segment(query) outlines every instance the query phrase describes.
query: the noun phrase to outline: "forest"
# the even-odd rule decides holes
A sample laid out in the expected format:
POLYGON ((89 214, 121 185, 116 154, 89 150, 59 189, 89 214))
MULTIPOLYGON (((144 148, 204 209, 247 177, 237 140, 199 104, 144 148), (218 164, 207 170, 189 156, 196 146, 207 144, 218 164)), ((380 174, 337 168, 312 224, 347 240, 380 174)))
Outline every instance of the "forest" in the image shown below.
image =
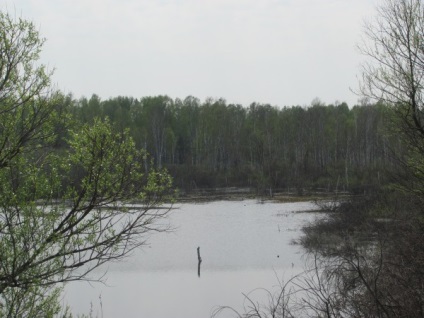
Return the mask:
POLYGON ((138 148, 145 148, 158 168, 165 167, 173 177, 175 185, 184 192, 203 188, 230 187, 247 187, 258 193, 273 191, 286 191, 300 193, 311 190, 332 192, 339 191, 358 193, 390 181, 390 172, 398 170, 399 164, 394 154, 402 154, 402 143, 397 136, 389 133, 387 128, 393 120, 389 108, 382 103, 357 105, 350 107, 345 103, 327 105, 316 99, 308 106, 279 107, 267 104, 253 103, 246 107, 236 104, 229 104, 223 99, 208 98, 203 103, 197 97, 189 96, 184 99, 173 99, 167 96, 150 96, 139 98, 121 96, 102 100, 96 94, 88 98, 75 99, 70 96, 65 97, 74 116, 83 123, 92 123, 96 117, 107 118, 121 130, 128 129, 138 148))
POLYGON ((75 98, 54 89, 51 83, 52 74, 39 60, 44 41, 33 22, 0 11, 0 317, 73 317, 68 309, 62 308, 61 297, 64 285, 70 281, 92 280, 90 274, 105 263, 122 260, 137 248, 144 246, 150 234, 169 231, 170 226, 163 222, 172 208, 161 208, 164 202, 174 202, 176 187, 183 193, 209 188, 232 187, 249 188, 259 195, 283 191, 300 195, 312 191, 355 194, 333 202, 319 201, 327 217, 304 228, 299 243, 311 253, 312 266, 292 281, 301 294, 284 284, 271 298, 266 315, 259 311, 260 304, 253 300, 251 310, 237 317, 424 317, 424 209, 424 8, 421 0, 386 0, 379 8, 377 18, 364 31, 369 41, 360 48, 372 61, 364 65, 362 71, 360 104, 352 106, 342 103, 326 105, 317 99, 307 106, 287 106, 253 103, 247 107, 212 98, 201 101, 193 95, 180 100, 164 96, 129 97, 121 96, 102 100, 97 96, 75 98))

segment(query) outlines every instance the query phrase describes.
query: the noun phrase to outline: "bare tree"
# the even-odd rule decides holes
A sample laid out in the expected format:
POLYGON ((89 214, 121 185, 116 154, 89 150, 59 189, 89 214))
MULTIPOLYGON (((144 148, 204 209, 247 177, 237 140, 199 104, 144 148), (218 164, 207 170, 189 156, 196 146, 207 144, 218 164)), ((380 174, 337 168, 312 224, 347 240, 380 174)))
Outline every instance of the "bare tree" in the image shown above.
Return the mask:
POLYGON ((424 98, 423 94, 424 78, 424 3, 420 0, 386 0, 378 9, 378 17, 365 25, 365 38, 359 49, 363 54, 369 57, 369 61, 363 65, 363 75, 360 90, 361 94, 374 100, 381 101, 391 106, 394 111, 394 124, 393 128, 396 133, 401 133, 410 151, 407 159, 402 158, 406 166, 410 168, 411 175, 420 186, 413 188, 422 194, 424 183, 424 98))

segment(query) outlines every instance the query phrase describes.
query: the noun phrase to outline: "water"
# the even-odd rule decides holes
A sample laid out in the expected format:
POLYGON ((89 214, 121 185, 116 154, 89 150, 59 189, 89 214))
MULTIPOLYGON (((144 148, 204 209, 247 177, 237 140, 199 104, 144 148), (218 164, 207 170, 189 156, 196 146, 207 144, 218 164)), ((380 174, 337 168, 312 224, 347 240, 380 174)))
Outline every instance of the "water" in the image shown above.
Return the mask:
MULTIPOLYGON (((108 265, 105 285, 97 283, 78 282, 67 284, 63 301, 70 305, 74 314, 87 314, 91 311, 94 317, 104 318, 123 317, 129 318, 136 317, 158 318, 175 317, 194 318, 209 317, 213 309, 219 306, 228 305, 241 310, 244 298, 242 293, 247 293, 258 287, 273 289, 278 283, 278 279, 288 279, 293 275, 301 271, 303 263, 302 257, 303 253, 299 246, 291 244, 292 240, 299 237, 302 226, 315 218, 315 214, 304 212, 316 208, 312 203, 259 203, 255 200, 229 202, 223 201, 201 204, 178 204, 169 217, 170 223, 175 229, 172 233, 155 233, 149 240, 149 245, 136 252, 125 261, 108 265), (197 274, 197 249, 199 245, 202 259, 201 276, 197 274)), ((264 295, 259 292, 255 299, 265 300, 264 295)))

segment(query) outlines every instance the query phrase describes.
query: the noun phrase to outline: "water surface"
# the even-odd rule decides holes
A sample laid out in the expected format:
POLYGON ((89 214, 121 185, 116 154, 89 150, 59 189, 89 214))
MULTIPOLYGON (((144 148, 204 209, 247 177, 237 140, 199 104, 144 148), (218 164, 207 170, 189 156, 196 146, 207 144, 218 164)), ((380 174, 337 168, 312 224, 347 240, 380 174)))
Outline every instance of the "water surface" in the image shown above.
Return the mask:
POLYGON ((176 229, 170 233, 156 233, 149 238, 149 245, 137 251, 125 261, 108 265, 106 285, 80 282, 67 284, 64 298, 75 314, 88 313, 92 311, 94 317, 141 317, 156 318, 177 317, 192 318, 209 317, 215 306, 228 305, 240 309, 243 304, 243 294, 259 287, 271 289, 278 284, 277 278, 288 278, 302 270, 303 262, 302 258, 303 252, 299 246, 291 244, 292 240, 299 237, 302 225, 315 219, 315 214, 304 212, 316 208, 312 203, 260 203, 254 199, 244 201, 223 201, 200 204, 177 204, 169 218, 169 223, 176 229), (197 277, 197 249, 199 245, 202 258, 201 277, 197 277))

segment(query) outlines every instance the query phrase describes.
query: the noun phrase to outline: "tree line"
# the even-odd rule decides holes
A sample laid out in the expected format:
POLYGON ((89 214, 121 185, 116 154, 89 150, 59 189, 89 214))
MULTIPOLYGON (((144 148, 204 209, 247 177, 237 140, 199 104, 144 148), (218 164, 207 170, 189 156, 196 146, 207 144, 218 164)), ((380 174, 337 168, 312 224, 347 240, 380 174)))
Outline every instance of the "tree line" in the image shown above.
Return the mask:
POLYGON ((202 102, 197 97, 189 96, 184 99, 173 99, 167 96, 147 96, 139 99, 121 96, 102 100, 95 94, 88 98, 75 99, 68 95, 68 100, 75 118, 84 123, 92 123, 96 117, 108 118, 120 129, 128 129, 138 148, 146 149, 157 167, 166 167, 174 179, 174 184, 181 189, 190 191, 199 188, 228 187, 249 187, 261 192, 271 189, 289 190, 318 189, 329 191, 339 190, 358 192, 388 182, 388 172, 397 170, 397 163, 393 153, 402 153, 402 145, 399 138, 386 130, 392 119, 389 107, 382 103, 370 104, 364 102, 351 108, 345 103, 327 105, 315 99, 310 106, 277 107, 267 104, 253 103, 247 107, 237 104, 229 104, 223 99, 209 98, 202 102))

